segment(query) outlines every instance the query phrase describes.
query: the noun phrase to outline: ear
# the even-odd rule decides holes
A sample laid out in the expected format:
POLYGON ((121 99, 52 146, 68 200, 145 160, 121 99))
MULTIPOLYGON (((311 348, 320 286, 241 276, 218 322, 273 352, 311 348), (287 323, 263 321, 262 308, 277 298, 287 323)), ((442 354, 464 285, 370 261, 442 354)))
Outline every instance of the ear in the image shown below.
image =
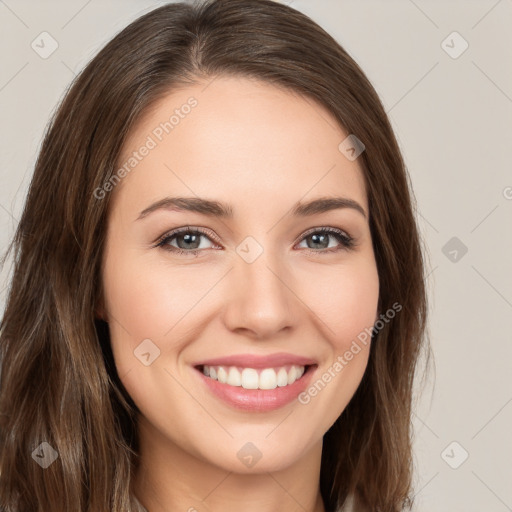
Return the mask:
POLYGON ((108 316, 106 313, 105 307, 104 306, 103 299, 100 299, 97 306, 94 311, 95 317, 95 318, 100 319, 108 323, 108 316))
POLYGON ((94 313, 95 319, 100 319, 106 322, 107 322, 107 320, 104 311, 100 308, 96 308, 94 313))

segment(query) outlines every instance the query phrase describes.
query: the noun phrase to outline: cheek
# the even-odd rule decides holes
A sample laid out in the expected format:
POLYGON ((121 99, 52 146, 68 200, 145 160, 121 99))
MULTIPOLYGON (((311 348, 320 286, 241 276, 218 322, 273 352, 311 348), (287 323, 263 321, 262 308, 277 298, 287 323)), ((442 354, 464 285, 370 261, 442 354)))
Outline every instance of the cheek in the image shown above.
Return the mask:
POLYGON ((150 417, 157 412, 164 416, 172 412, 165 407, 181 402, 186 409, 187 403, 182 389, 165 371, 169 362, 177 358, 185 344, 182 326, 193 316, 194 307, 205 292, 199 286, 205 287, 204 278, 202 286, 197 272, 193 274, 192 269, 174 268, 154 262, 146 263, 138 256, 131 257, 128 249, 122 253, 113 251, 109 254, 103 277, 111 344, 117 371, 124 386, 145 417, 150 417), (149 352, 149 361, 143 358, 149 352))
POLYGON ((136 393, 142 387, 152 388, 156 383, 149 381, 142 385, 146 378, 150 379, 147 369, 137 356, 149 352, 151 358, 155 357, 150 367, 159 367, 178 359, 189 341, 194 338, 193 329, 200 329, 205 316, 205 305, 210 297, 206 297, 219 281, 225 272, 223 268, 203 267, 199 269, 197 265, 171 265, 164 261, 147 261, 136 255, 130 257, 125 250, 122 256, 112 251, 108 257, 104 273, 104 287, 112 350, 120 377, 126 376, 126 388, 136 393))
POLYGON ((162 262, 145 262, 135 259, 126 259, 105 269, 105 292, 108 309, 117 323, 121 324, 131 336, 138 339, 150 338, 161 339, 169 335, 174 328, 185 317, 193 316, 202 298, 217 282, 218 278, 210 272, 202 271, 186 265, 173 267, 162 262))
POLYGON ((362 332, 373 325, 376 319, 379 293, 377 273, 371 272, 363 275, 353 275, 340 282, 338 289, 334 292, 332 301, 338 306, 337 313, 333 311, 330 320, 332 326, 332 330, 336 333, 340 333, 339 349, 344 349, 348 341, 355 339, 362 332))
POLYGON ((379 292, 379 278, 373 255, 366 259, 361 259, 356 263, 339 267, 334 273, 332 268, 316 274, 318 286, 314 288, 315 292, 310 294, 311 307, 322 322, 318 322, 329 345, 329 350, 310 386, 297 398, 309 413, 309 418, 320 419, 322 433, 328 430, 345 408, 358 388, 367 366, 371 342, 371 331, 377 316, 379 292))
POLYGON ((304 281, 302 295, 310 309, 314 311, 319 320, 326 338, 336 352, 344 351, 359 334, 367 328, 371 328, 376 320, 379 294, 379 278, 373 254, 365 258, 355 259, 344 265, 340 265, 335 268, 327 266, 317 268, 314 274, 304 281))

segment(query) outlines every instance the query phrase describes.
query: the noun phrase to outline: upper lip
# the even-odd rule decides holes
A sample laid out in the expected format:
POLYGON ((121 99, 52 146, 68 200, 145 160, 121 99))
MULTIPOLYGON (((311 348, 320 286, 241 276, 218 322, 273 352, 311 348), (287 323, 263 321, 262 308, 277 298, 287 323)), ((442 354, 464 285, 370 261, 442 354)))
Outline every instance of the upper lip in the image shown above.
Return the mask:
POLYGON ((267 355, 243 354, 239 354, 205 360, 195 363, 194 366, 233 366, 245 368, 252 368, 256 369, 267 368, 280 367, 288 365, 304 366, 316 364, 316 361, 310 358, 286 353, 276 353, 267 355))

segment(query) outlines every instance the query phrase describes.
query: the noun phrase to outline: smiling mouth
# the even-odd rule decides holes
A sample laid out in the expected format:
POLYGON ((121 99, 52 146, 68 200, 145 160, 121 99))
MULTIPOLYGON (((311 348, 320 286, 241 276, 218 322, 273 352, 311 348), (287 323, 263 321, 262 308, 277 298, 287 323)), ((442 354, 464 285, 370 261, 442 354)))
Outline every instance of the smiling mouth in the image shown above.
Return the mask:
POLYGON ((280 387, 285 387, 292 384, 317 365, 287 365, 278 367, 260 368, 256 369, 233 366, 211 365, 201 365, 194 367, 199 371, 209 378, 232 387, 241 387, 245 389, 250 389, 271 390, 280 387))

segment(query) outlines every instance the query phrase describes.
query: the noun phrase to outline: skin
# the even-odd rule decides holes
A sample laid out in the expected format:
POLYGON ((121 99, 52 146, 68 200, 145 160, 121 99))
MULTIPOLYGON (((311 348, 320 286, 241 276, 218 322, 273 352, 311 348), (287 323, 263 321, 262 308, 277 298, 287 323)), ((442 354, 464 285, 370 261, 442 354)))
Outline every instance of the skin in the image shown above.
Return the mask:
MULTIPOLYGON (((265 355, 283 351, 316 359, 318 364, 313 382, 320 378, 365 328, 371 328, 377 317, 379 283, 368 220, 368 206, 363 173, 358 161, 349 161, 337 147, 348 135, 325 108, 294 93, 248 78, 218 77, 211 84, 205 82, 170 93, 144 115, 130 135, 119 158, 119 166, 146 141, 149 134, 192 96, 199 104, 114 188, 103 262, 104 300, 98 314, 109 322, 113 353, 120 378, 142 413, 139 421, 141 465, 135 480, 136 497, 151 512, 175 510, 236 510, 237 505, 246 512, 325 511, 318 486, 323 436, 352 398, 368 365, 369 345, 365 346, 306 406, 296 400, 272 412, 237 411, 199 385, 193 364, 203 359, 242 353, 265 355), (233 219, 220 219, 189 211, 159 210, 138 221, 139 212, 165 196, 197 196, 232 205, 233 219), (159 238, 174 229, 186 226, 203 227, 219 239, 201 235, 200 256, 173 253, 155 246, 159 238), (360 203, 367 217, 352 208, 337 209, 301 218, 288 213, 296 202, 340 195, 360 203), (335 227, 355 238, 356 246, 348 251, 332 234, 315 246, 307 229, 335 227), (235 251, 248 235, 262 246, 264 252, 250 264, 235 251), (133 353, 144 339, 151 339, 161 354, 147 367, 133 353), (250 468, 241 463, 236 453, 249 441, 261 452, 261 459, 250 468)), ((175 247, 199 247, 177 237, 167 243, 175 247)))

